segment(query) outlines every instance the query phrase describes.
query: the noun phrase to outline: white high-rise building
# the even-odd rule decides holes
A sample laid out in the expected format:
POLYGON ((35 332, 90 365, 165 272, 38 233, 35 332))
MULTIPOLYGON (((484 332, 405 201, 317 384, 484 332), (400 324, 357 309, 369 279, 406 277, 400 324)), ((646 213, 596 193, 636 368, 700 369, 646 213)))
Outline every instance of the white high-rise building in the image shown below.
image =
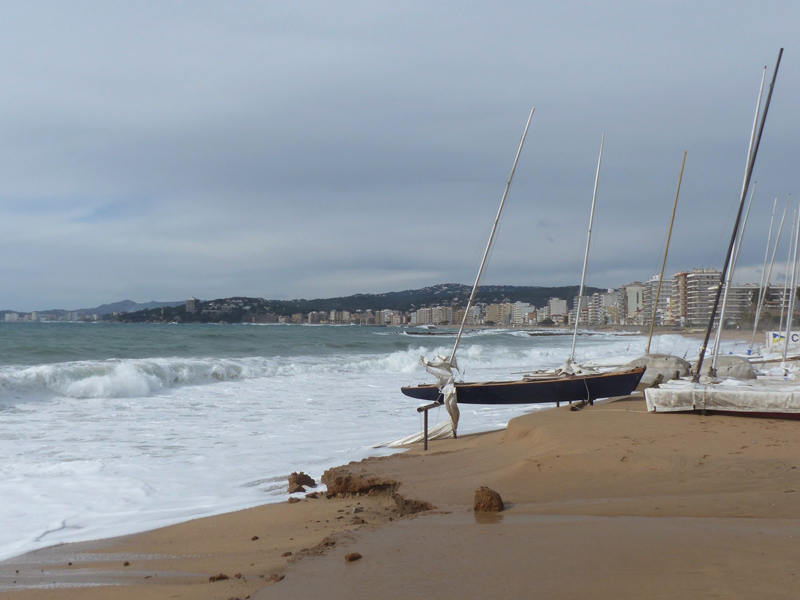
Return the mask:
POLYGON ((533 308, 529 303, 517 302, 512 306, 511 325, 520 326, 527 324, 527 317, 533 308))

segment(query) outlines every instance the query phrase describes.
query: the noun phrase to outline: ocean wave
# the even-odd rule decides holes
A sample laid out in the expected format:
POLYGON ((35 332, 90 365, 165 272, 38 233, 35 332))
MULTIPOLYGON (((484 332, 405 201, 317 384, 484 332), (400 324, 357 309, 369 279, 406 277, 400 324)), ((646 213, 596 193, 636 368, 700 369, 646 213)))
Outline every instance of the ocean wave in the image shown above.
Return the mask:
POLYGON ((343 354, 330 356, 222 358, 176 358, 126 359, 70 362, 24 367, 0 367, 0 402, 27 396, 62 397, 81 399, 147 397, 179 386, 210 384, 266 377, 294 378, 315 375, 333 376, 345 373, 361 373, 412 372, 416 367, 420 356, 427 353, 428 349, 420 347, 386 354, 343 354))
POLYGON ((0 367, 0 398, 6 395, 33 394, 44 394, 76 398, 119 398, 148 396, 164 389, 180 385, 227 380, 251 377, 257 374, 249 366, 239 361, 224 359, 139 359, 71 362, 25 367, 0 367))
MULTIPOLYGON (((204 385, 266 377, 295 378, 345 376, 349 374, 373 374, 377 377, 400 373, 408 374, 425 373, 419 363, 420 357, 433 358, 436 354, 447 356, 453 350, 449 339, 423 338, 417 344, 375 353, 333 352, 321 355, 224 358, 219 357, 123 359, 67 362, 26 367, 18 366, 0 367, 0 403, 25 397, 63 397, 80 399, 103 398, 131 398, 151 396, 179 386, 204 385)), ((468 370, 473 378, 487 374, 496 377, 526 369, 552 368, 561 364, 569 354, 569 339, 509 336, 500 341, 495 334, 465 341, 459 349, 457 360, 463 373, 468 370)), ((630 336, 588 336, 579 346, 575 356, 579 360, 602 360, 604 364, 621 364, 641 355, 645 338, 635 339, 630 336)), ((682 355, 692 353, 698 342, 680 336, 667 335, 654 338, 653 351, 682 355)))

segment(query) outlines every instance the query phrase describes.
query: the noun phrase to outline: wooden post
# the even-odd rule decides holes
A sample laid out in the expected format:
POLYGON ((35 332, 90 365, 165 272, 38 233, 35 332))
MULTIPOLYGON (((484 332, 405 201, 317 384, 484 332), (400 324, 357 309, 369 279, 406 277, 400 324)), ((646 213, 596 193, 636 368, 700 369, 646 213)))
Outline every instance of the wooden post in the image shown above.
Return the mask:
POLYGON ((427 451, 428 447, 428 412, 426 409, 424 412, 424 451, 427 451))
POLYGON ((424 412, 424 451, 427 451, 428 447, 428 411, 433 408, 439 407, 443 405, 443 401, 436 401, 436 402, 416 408, 418 412, 424 412))

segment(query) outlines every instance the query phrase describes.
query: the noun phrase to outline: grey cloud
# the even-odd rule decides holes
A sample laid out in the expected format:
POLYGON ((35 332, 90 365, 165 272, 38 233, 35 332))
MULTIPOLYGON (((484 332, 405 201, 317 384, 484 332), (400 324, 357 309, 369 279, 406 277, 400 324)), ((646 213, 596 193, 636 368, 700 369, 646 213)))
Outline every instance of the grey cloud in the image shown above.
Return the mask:
MULTIPOLYGON (((615 286, 651 276, 658 267, 683 149, 689 151, 668 270, 721 265, 729 234, 731 208, 738 198, 761 66, 773 63, 779 46, 792 38, 800 9, 792 2, 776 2, 770 11, 744 3, 566 3, 543 5, 520 2, 452 6, 415 2, 391 6, 369 3, 338 5, 311 1, 282 6, 188 2, 140 2, 134 7, 98 2, 17 4, 7 8, 0 29, 0 68, 7 92, 0 98, 0 272, 0 308, 35 309, 88 306, 127 297, 140 300, 244 294, 310 297, 409 288, 445 281, 471 282, 530 106, 537 106, 486 281, 492 283, 552 285, 575 283, 579 277, 600 134, 607 134, 589 273, 591 285, 615 286)), ((756 170, 758 189, 740 260, 743 274, 760 270, 773 198, 793 190, 798 122, 791 103, 798 90, 800 60, 787 48, 756 170)))

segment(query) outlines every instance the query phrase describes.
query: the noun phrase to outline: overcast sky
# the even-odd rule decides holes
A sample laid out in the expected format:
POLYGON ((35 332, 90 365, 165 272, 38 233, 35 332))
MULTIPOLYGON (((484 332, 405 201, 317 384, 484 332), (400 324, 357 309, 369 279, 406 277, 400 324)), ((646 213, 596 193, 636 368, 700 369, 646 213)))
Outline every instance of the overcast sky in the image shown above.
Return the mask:
MULTIPOLYGON (((798 199, 800 51, 791 42, 798 37, 800 2, 781 2, 394 2, 95 2, 4 2, 0 19, 0 310, 81 309, 128 298, 140 302, 240 295, 284 299, 387 292, 447 282, 472 283, 530 108, 537 107, 511 190, 485 283, 524 285, 566 285, 579 283, 601 133, 606 133, 587 284, 613 288, 659 272, 683 151, 689 151, 666 274, 694 267, 722 267, 740 191, 762 69, 770 79, 780 46, 785 49, 754 175, 757 187, 740 257, 739 282, 759 280, 774 198, 780 197, 778 218, 790 192, 798 199)), ((778 254, 781 274, 789 250, 787 225, 778 254)))

